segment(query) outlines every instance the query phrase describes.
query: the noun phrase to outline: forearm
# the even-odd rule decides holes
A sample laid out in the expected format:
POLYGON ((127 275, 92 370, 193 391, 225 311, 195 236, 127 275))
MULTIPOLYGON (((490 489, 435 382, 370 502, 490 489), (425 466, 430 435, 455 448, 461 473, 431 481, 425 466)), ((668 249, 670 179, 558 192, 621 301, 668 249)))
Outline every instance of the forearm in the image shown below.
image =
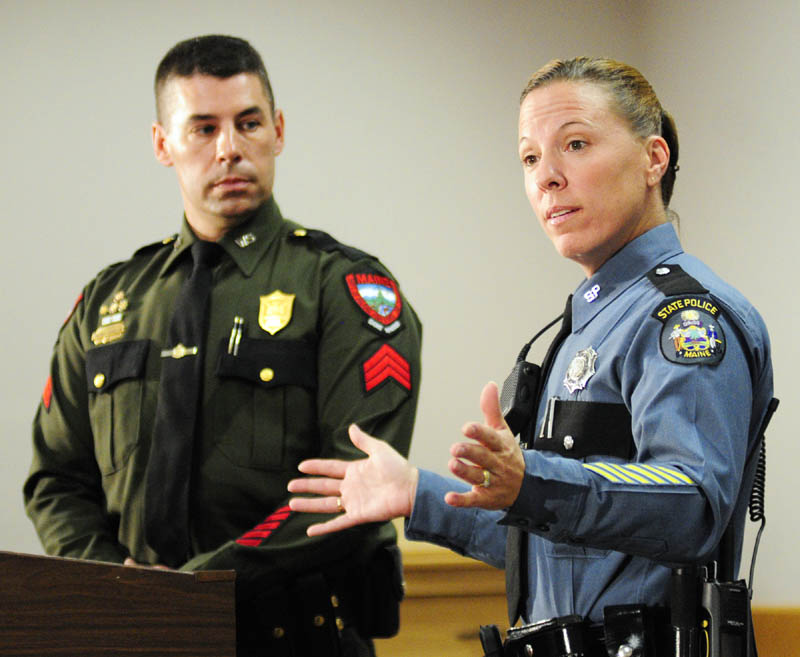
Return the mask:
POLYGON ((46 552, 50 555, 120 563, 128 556, 128 552, 117 540, 117 521, 105 512, 102 503, 102 495, 80 481, 67 476, 41 472, 33 472, 24 486, 24 495, 26 512, 33 522, 38 535, 46 552))
POLYGON ((445 493, 452 491, 466 491, 469 487, 462 482, 445 478, 431 472, 420 470, 413 510, 405 528, 407 538, 437 544, 459 553, 482 561, 498 568, 504 567, 506 529, 497 523, 502 514, 477 508, 460 508, 452 507, 444 502, 445 493))

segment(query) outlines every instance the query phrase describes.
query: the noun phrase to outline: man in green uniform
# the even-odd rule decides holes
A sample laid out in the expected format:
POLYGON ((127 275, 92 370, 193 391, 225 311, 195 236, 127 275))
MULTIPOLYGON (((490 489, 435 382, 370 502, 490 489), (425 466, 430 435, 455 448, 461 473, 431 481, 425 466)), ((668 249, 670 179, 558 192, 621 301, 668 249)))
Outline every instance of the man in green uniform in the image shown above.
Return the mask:
POLYGON ((320 539, 306 537, 306 528, 320 519, 288 510, 286 487, 303 458, 359 458, 346 432, 352 422, 390 442, 404 454, 409 449, 420 379, 420 323, 390 274, 376 258, 283 218, 272 194, 275 159, 284 146, 284 117, 275 105, 263 61, 247 42, 231 37, 205 36, 178 43, 163 59, 156 74, 157 121, 152 128, 156 159, 176 170, 185 212, 180 234, 136 251, 130 260, 108 267, 86 286, 57 339, 49 378, 34 422, 32 467, 24 488, 26 507, 48 554, 190 570, 230 568, 237 570, 237 630, 239 655, 373 655, 370 637, 394 634, 402 589, 393 526, 383 523, 320 539), (206 284, 194 284, 202 247, 216 252, 204 266, 206 284), (178 341, 173 330, 181 322, 195 325, 192 336, 178 341))

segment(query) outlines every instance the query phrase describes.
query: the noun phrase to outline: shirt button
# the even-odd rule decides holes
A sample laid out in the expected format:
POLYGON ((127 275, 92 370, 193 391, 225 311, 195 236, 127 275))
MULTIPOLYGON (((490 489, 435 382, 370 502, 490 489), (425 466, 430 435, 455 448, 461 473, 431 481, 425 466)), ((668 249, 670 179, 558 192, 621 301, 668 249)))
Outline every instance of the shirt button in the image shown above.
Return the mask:
POLYGON ((263 368, 259 373, 259 377, 262 381, 266 382, 271 381, 274 377, 274 371, 270 368, 263 368))
POLYGON ((563 445, 566 450, 571 450, 574 446, 574 440, 572 436, 568 435, 564 437, 563 441, 563 445))
POLYGON ((99 373, 94 377, 93 381, 95 388, 99 389, 102 388, 105 383, 106 379, 105 375, 103 373, 99 373))
POLYGON ((658 276, 663 276, 669 274, 671 270, 670 269, 670 268, 665 266, 663 267, 659 267, 655 270, 655 274, 658 276))

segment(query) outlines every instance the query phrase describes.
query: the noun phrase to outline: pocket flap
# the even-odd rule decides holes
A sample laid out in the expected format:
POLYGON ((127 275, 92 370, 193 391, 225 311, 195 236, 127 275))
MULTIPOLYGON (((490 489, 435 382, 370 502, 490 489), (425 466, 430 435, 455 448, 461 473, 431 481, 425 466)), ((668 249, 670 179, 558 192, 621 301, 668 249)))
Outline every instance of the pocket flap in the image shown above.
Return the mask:
POLYGON ((127 379, 141 378, 144 371, 150 340, 138 340, 134 341, 117 342, 93 348, 86 353, 86 370, 88 391, 94 393, 103 392, 110 389, 120 381, 127 379))
POLYGON ((220 355, 217 366, 217 374, 222 377, 233 377, 243 379, 264 387, 270 387, 286 385, 297 385, 312 389, 317 388, 317 373, 316 350, 313 344, 302 340, 268 339, 254 339, 243 336, 238 347, 238 354, 234 355, 227 352, 228 340, 220 341, 220 355))

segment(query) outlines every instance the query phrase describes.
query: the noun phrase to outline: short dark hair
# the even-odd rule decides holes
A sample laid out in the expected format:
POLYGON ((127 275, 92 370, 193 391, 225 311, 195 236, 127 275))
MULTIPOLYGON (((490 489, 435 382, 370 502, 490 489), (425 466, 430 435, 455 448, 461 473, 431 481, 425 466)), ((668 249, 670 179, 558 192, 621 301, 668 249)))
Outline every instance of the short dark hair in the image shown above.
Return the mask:
POLYGON ((191 38, 178 43, 170 49, 161 61, 156 71, 154 87, 158 121, 162 120, 161 96, 164 88, 169 79, 174 76, 187 77, 196 74, 203 74, 221 78, 226 78, 242 73, 253 73, 259 77, 270 105, 270 110, 274 113, 274 98, 268 75, 261 56, 246 40, 237 37, 222 35, 206 35, 191 38))

